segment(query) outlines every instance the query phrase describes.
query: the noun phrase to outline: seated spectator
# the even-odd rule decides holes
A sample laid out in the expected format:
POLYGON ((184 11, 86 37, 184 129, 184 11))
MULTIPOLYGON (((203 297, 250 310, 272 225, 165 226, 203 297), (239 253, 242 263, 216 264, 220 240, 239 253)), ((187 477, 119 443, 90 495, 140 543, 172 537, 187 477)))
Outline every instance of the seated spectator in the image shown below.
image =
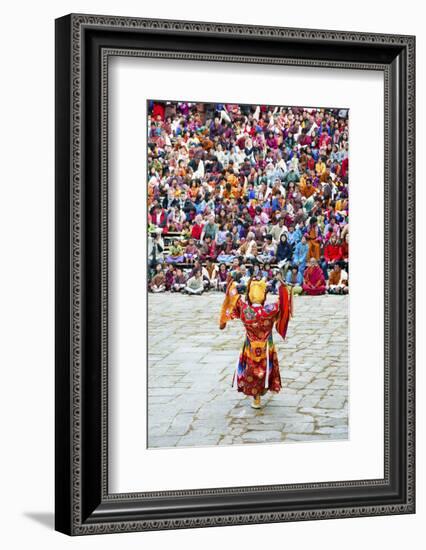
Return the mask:
POLYGON ((164 271, 162 269, 161 264, 158 264, 156 270, 156 274, 152 278, 149 284, 149 288, 152 292, 157 293, 163 292, 166 290, 165 277, 164 271))
POLYGON ((282 272, 284 279, 288 268, 291 263, 293 254, 293 249, 288 241, 288 237, 286 232, 281 234, 279 243, 277 247, 276 254, 276 261, 278 265, 282 272))
POLYGON ((254 220, 253 220, 255 224, 259 223, 264 226, 268 224, 269 220, 269 218, 265 211, 263 211, 261 206, 257 206, 255 209, 255 213, 254 220))
POLYGON ((175 275, 175 269, 173 264, 169 264, 166 266, 165 273, 165 283, 166 289, 167 291, 171 290, 173 282, 175 275))
POLYGON ((216 243, 218 247, 220 247, 225 243, 228 232, 224 223, 220 225, 216 238, 216 243))
POLYGON ((216 282, 218 270, 217 267, 209 257, 206 262, 205 271, 208 278, 208 288, 216 288, 217 286, 217 280, 216 282))
POLYGON ((344 237, 341 245, 342 253, 342 258, 343 264, 346 270, 348 269, 349 255, 349 234, 347 231, 344 237))
POLYGON ((238 250, 238 254, 244 257, 244 259, 255 259, 258 253, 256 241, 255 240, 255 236, 253 232, 249 232, 245 241, 238 250))
POLYGON ((233 239, 232 234, 228 231, 225 238, 225 242, 221 245, 219 254, 218 255, 218 260, 228 263, 230 263, 236 254, 236 250, 233 239))
POLYGON ((194 238, 190 238, 186 247, 185 248, 184 255, 185 263, 193 263, 198 256, 198 250, 195 244, 194 238))
POLYGON ((184 290, 186 286, 186 277, 182 270, 179 268, 177 268, 172 282, 171 291, 174 292, 180 292, 184 290))
POLYGON ((335 216, 331 216, 329 222, 329 223, 325 228, 325 238, 329 240, 333 234, 338 239, 340 235, 340 227, 336 220, 335 216))
POLYGON ((206 238, 210 238, 210 242, 211 241, 215 240, 218 230, 218 227, 216 223, 215 224, 215 219, 214 215, 210 215, 208 218, 207 222, 203 227, 200 240, 203 242, 206 238))
MULTIPOLYGON (((348 111, 338 109, 181 102, 150 101, 148 108, 147 192, 148 196, 148 251, 149 281, 157 276, 156 265, 165 262, 173 268, 162 268, 167 289, 178 265, 197 266, 190 276, 199 268, 205 289, 219 287, 217 277, 212 287, 207 269, 197 260, 225 263, 233 276, 238 277, 242 289, 246 275, 240 263, 252 263, 258 259, 264 264, 262 270, 272 292, 277 288, 277 274, 264 265, 280 256, 284 273, 289 265, 296 264, 302 277, 308 260, 312 257, 319 261, 327 282, 329 268, 338 260, 343 271, 349 272, 348 257, 349 204, 348 183, 348 111), (280 242, 284 232, 288 243, 280 242), (180 233, 180 239, 175 240, 173 233, 180 233), (287 245, 291 248, 290 258, 287 245)), ((250 268, 250 272, 259 272, 259 266, 250 268)))
POLYGON ((327 288, 329 294, 344 294, 348 293, 348 274, 342 269, 340 263, 336 262, 331 272, 330 273, 327 288))
POLYGON ((201 239, 201 235, 203 230, 204 223, 203 225, 203 219, 202 215, 198 214, 195 218, 194 222, 192 226, 191 235, 197 242, 201 239))
POLYGON ((251 277, 255 279, 259 279, 259 280, 263 278, 263 275, 262 270, 259 264, 257 262, 255 263, 254 263, 250 269, 251 277))
POLYGON ((304 273, 304 280, 302 288, 305 294, 313 296, 318 295, 324 294, 326 291, 326 285, 322 269, 318 265, 318 261, 314 258, 309 259, 309 264, 304 273))
POLYGON ((273 240, 277 245, 279 242, 281 234, 288 231, 288 230, 284 223, 284 217, 280 216, 277 223, 270 228, 270 233, 272 236, 273 240))
POLYGON ((240 266, 239 276, 239 280, 237 285, 237 289, 240 294, 245 294, 249 280, 250 280, 250 274, 245 265, 244 264, 240 266))
POLYGON ((242 265, 242 263, 239 257, 235 257, 232 261, 229 273, 233 278, 236 273, 238 273, 239 275, 242 265))
POLYGON ((181 245, 179 239, 173 239, 173 244, 170 248, 169 252, 170 252, 166 259, 166 263, 182 263, 184 260, 183 250, 181 245))
POLYGON ((298 295, 302 294, 303 290, 303 276, 299 270, 297 265, 293 265, 288 271, 286 277, 286 283, 290 286, 292 290, 291 290, 293 295, 298 295))
POLYGON ((265 237, 267 233, 267 226, 261 224, 260 220, 258 220, 254 222, 254 226, 253 226, 252 231, 254 234, 255 241, 261 243, 265 237))
POLYGON ((297 236, 298 238, 298 236, 295 231, 295 228, 293 224, 291 224, 288 229, 287 236, 288 243, 292 246, 293 250, 298 241, 297 236))
POLYGON ((264 264, 260 266, 262 278, 263 278, 267 281, 272 281, 274 275, 273 272, 269 263, 264 263, 264 264))
POLYGON ((185 292, 190 295, 200 295, 203 293, 204 289, 203 279, 200 271, 198 269, 193 276, 189 278, 186 284, 185 292))
POLYGON ((219 268, 218 274, 216 279, 217 287, 218 290, 224 292, 226 291, 228 275, 228 271, 225 263, 220 263, 219 268))
POLYGON ((276 251, 276 246, 273 242, 272 235, 267 234, 265 238, 265 241, 262 247, 261 254, 258 255, 258 260, 262 263, 269 262, 267 263, 272 263, 275 261, 276 251))
POLYGON ((338 242, 337 236, 336 234, 332 234, 324 249, 324 257, 329 267, 335 263, 335 262, 339 262, 342 258, 342 248, 338 242))
POLYGON ((215 260, 216 258, 216 242, 208 235, 204 237, 203 243, 200 248, 199 252, 199 256, 202 262, 208 260, 206 259, 215 260))

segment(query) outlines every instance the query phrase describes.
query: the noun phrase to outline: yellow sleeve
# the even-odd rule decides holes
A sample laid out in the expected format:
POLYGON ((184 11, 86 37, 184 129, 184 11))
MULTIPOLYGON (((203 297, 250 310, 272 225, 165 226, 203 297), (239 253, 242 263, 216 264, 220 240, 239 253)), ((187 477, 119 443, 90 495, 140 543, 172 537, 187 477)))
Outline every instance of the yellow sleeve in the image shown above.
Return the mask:
POLYGON ((235 281, 232 281, 228 286, 226 292, 224 300, 221 308, 219 324, 221 328, 224 328, 229 320, 239 317, 239 310, 238 303, 240 299, 235 281))

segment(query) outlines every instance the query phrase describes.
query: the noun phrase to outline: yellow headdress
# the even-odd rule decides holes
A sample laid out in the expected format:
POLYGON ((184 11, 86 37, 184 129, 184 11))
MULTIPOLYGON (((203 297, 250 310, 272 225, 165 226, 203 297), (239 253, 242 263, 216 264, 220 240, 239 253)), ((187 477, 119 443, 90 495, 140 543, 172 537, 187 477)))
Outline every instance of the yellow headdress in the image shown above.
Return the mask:
POLYGON ((262 304, 265 298, 267 285, 263 279, 261 280, 251 280, 248 290, 248 296, 251 303, 262 304))

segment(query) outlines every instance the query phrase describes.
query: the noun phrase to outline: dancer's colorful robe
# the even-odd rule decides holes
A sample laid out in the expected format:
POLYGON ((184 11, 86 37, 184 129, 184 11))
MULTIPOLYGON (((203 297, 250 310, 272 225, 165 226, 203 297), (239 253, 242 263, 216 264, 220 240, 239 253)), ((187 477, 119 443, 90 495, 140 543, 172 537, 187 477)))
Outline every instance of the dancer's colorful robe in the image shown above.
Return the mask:
POLYGON ((229 320, 239 318, 243 323, 246 330, 246 337, 242 347, 234 377, 233 383, 237 385, 237 390, 253 397, 263 395, 268 391, 279 392, 281 388, 281 380, 277 355, 273 341, 272 332, 274 324, 278 333, 285 338, 291 311, 291 298, 285 285, 280 285, 278 303, 253 306, 244 301, 237 291, 235 283, 231 283, 228 287, 225 299, 222 308, 220 319, 220 325, 222 329, 229 320))

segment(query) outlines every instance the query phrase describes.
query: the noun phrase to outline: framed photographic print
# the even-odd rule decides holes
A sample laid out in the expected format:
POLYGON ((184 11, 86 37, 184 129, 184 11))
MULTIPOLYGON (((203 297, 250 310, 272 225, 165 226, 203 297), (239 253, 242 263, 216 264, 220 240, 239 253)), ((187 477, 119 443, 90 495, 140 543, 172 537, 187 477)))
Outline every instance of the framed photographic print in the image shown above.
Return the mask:
POLYGON ((56 530, 73 535, 415 513, 414 391, 414 349, 415 37, 404 36, 71 14, 56 22, 56 530))

